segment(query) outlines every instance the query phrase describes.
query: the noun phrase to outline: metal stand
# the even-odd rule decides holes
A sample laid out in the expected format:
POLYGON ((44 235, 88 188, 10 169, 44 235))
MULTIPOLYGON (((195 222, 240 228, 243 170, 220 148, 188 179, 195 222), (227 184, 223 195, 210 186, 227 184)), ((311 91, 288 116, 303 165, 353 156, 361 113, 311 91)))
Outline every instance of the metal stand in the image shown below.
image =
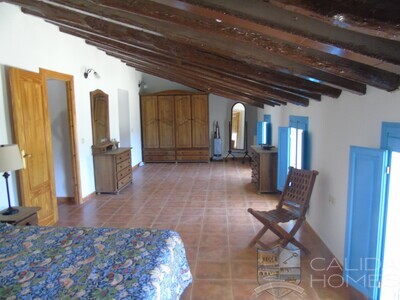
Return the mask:
POLYGON ((229 138, 228 147, 229 145, 228 153, 225 158, 224 160, 227 161, 227 159, 230 155, 234 161, 235 157, 232 153, 231 142, 231 132, 232 134, 231 122, 229 122, 229 138))
POLYGON ((5 172, 3 175, 4 179, 5 177, 6 183, 7 192, 8 200, 8 205, 9 207, 1 214, 4 215, 13 215, 19 212, 19 210, 15 208, 11 207, 10 196, 9 192, 9 188, 8 181, 9 173, 5 172))
POLYGON ((248 153, 248 149, 247 134, 247 120, 245 123, 245 142, 244 140, 245 144, 245 154, 242 158, 242 164, 244 164, 246 156, 247 158, 248 156, 250 161, 251 161, 251 157, 248 153))

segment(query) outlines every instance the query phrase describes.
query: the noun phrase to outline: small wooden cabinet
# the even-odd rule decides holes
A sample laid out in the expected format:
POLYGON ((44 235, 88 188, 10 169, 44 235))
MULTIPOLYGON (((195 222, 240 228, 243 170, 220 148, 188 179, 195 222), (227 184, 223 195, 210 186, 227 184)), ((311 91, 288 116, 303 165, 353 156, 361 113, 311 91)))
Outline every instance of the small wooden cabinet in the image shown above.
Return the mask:
POLYGON ((265 150, 258 146, 251 146, 250 154, 252 159, 251 163, 252 169, 252 181, 255 185, 258 193, 272 193, 277 192, 277 150, 265 150))
POLYGON ((93 153, 95 174, 95 185, 96 193, 117 193, 131 183, 132 183, 131 151, 131 148, 119 148, 119 149, 96 153, 93 153))
POLYGON ((38 219, 37 212, 41 209, 38 207, 16 207, 19 211, 19 212, 13 215, 4 215, 0 214, 0 222, 6 223, 14 225, 23 226, 38 225, 38 219))

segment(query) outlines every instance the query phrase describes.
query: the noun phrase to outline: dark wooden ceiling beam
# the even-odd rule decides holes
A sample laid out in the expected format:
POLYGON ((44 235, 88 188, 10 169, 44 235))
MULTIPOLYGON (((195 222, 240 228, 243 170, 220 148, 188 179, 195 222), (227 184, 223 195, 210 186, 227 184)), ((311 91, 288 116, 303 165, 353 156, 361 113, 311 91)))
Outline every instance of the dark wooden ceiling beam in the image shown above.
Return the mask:
POLYGON ((271 97, 259 96, 254 95, 251 91, 240 89, 235 86, 222 81, 215 80, 211 81, 195 76, 193 70, 186 71, 180 70, 174 70, 172 72, 161 64, 147 61, 130 57, 129 56, 126 60, 123 55, 116 53, 105 52, 108 54, 118 58, 128 65, 133 66, 139 70, 149 74, 157 76, 184 84, 190 87, 209 92, 218 95, 222 95, 217 91, 222 91, 231 95, 229 98, 234 100, 239 98, 235 96, 245 97, 253 102, 252 105, 255 105, 254 102, 258 102, 259 104, 274 105, 286 104, 286 102, 271 97))
MULTIPOLYGON (((225 87, 214 86, 209 88, 207 92, 236 101, 241 101, 256 107, 263 108, 265 104, 271 106, 280 105, 273 102, 270 102, 264 99, 260 99, 253 96, 240 93, 237 93, 237 91, 233 91, 225 87)), ((141 72, 149 74, 155 76, 164 78, 168 80, 172 81, 200 90, 201 82, 186 77, 174 76, 167 74, 161 70, 154 68, 143 66, 139 64, 132 62, 124 62, 129 66, 134 68, 141 72)))
MULTIPOLYGON (((351 49, 340 47, 329 40, 323 42, 313 37, 312 38, 302 35, 294 34, 295 30, 283 30, 278 28, 278 26, 269 26, 266 22, 256 21, 250 16, 245 15, 238 18, 239 13, 228 14, 224 8, 216 9, 211 6, 203 5, 202 6, 176 0, 151 0, 155 2, 175 8, 181 9, 193 14, 209 18, 215 20, 217 19, 224 23, 234 26, 239 26, 271 37, 277 39, 296 44, 303 48, 314 49, 328 54, 332 54, 384 70, 400 75, 400 64, 397 65, 380 58, 379 55, 369 56, 351 49)), ((265 15, 274 14, 267 9, 265 15)), ((246 5, 252 5, 249 1, 246 5)), ((227 4, 226 0, 222 5, 227 4)), ((231 0, 229 4, 234 3, 231 0)))
MULTIPOLYGON (((168 80, 176 82, 201 91, 205 91, 201 87, 203 82, 186 77, 176 76, 171 76, 171 74, 165 73, 163 70, 147 66, 144 66, 140 63, 130 62, 126 61, 125 63, 129 66, 134 68, 141 72, 149 74, 155 76, 164 78, 168 80)), ((216 85, 211 86, 205 92, 211 93, 220 96, 225 97, 234 101, 237 100, 242 101, 254 106, 262 108, 264 107, 264 103, 273 106, 277 104, 267 101, 263 99, 249 95, 242 94, 225 87, 221 88, 216 85)))
POLYGON ((340 95, 341 91, 332 87, 316 83, 308 82, 298 78, 297 79, 283 74, 274 73, 256 66, 251 66, 235 61, 198 51, 195 47, 180 47, 175 43, 154 39, 150 45, 141 43, 139 38, 128 45, 124 39, 123 43, 119 38, 118 41, 103 37, 97 36, 89 32, 84 32, 75 28, 71 29, 56 23, 63 32, 81 37, 87 40, 96 41, 105 44, 112 45, 121 50, 134 53, 142 51, 163 55, 167 58, 177 58, 179 64, 183 61, 189 62, 197 66, 220 72, 223 75, 234 75, 245 81, 249 80, 268 85, 273 88, 288 91, 295 94, 311 98, 317 100, 321 99, 321 94, 336 98, 340 95))
MULTIPOLYGON (((175 76, 179 75, 185 77, 204 81, 210 85, 216 84, 221 87, 225 87, 248 95, 252 95, 262 99, 264 104, 269 104, 272 102, 265 103, 264 99, 274 99, 281 101, 303 106, 308 106, 309 102, 308 99, 300 97, 296 97, 284 95, 285 97, 277 95, 273 95, 255 87, 250 88, 246 85, 243 85, 240 81, 236 81, 213 74, 189 67, 182 65, 178 67, 170 63, 154 58, 145 58, 142 56, 139 58, 135 58, 131 56, 116 52, 108 51, 103 47, 103 49, 100 45, 100 49, 107 51, 107 53, 124 61, 131 63, 140 64, 142 65, 147 64, 149 68, 153 67, 159 70, 162 69, 166 73, 172 74, 169 76, 175 76)), ((206 85, 207 90, 208 88, 207 84, 206 85)))
POLYGON ((324 22, 334 26, 342 27, 347 29, 374 36, 393 40, 400 41, 399 21, 400 9, 400 2, 397 0, 373 1, 350 0, 344 1, 325 1, 327 0, 318 1, 318 6, 313 0, 268 0, 273 4, 286 10, 289 10, 324 22))
MULTIPOLYGON (((182 2, 220 12, 223 20, 223 14, 228 16, 232 15, 256 23, 277 28, 282 30, 300 35, 313 40, 317 40, 325 44, 339 46, 338 50, 346 49, 369 56, 378 58, 399 65, 400 61, 398 54, 398 43, 394 41, 366 35, 343 28, 336 27, 300 14, 280 8, 266 1, 254 0, 247 0, 245 6, 241 0, 232 0, 228 1, 222 0, 184 0, 176 1, 172 0, 171 3, 179 4, 187 9, 182 2)), ((167 0, 153 0, 159 2, 164 2, 167 0)), ((338 1, 330 1, 334 4, 338 1)), ((316 5, 315 0, 312 5, 316 5)))
MULTIPOLYGON (((213 34, 217 40, 222 36, 226 40, 232 39, 232 43, 242 42, 246 44, 239 47, 243 48, 250 43, 252 47, 259 47, 263 52, 267 51, 269 57, 271 57, 270 63, 276 63, 283 67, 287 67, 286 61, 299 63, 325 72, 357 81, 390 91, 397 89, 399 85, 400 79, 398 75, 376 68, 331 54, 326 54, 320 51, 300 47, 292 41, 286 43, 276 38, 272 39, 268 36, 241 28, 236 24, 234 26, 227 26, 224 22, 218 23, 214 20, 207 18, 200 18, 181 10, 176 9, 168 11, 168 7, 157 5, 153 2, 146 0, 136 0, 134 5, 124 2, 113 0, 101 1, 97 1, 101 6, 97 8, 92 6, 90 8, 80 0, 55 0, 70 5, 75 8, 93 12, 105 17, 112 18, 112 9, 124 10, 124 12, 129 12, 120 17, 118 20, 125 23, 138 25, 138 19, 144 17, 139 25, 148 29, 153 30, 158 27, 165 27, 167 31, 183 32, 176 27, 176 25, 180 26, 184 28, 190 27, 191 32, 196 31, 196 36, 203 30, 207 37, 200 37, 199 41, 204 43, 211 39, 213 34), (168 24, 163 26, 155 24, 159 19, 168 24), (151 26, 148 25, 146 18, 152 18, 151 26), (171 31, 167 26, 174 26, 171 31), (107 10, 100 8, 107 7, 107 10), (283 62, 279 59, 283 57, 283 62)), ((167 35, 166 30, 162 34, 167 35)), ((261 51, 258 55, 262 56, 261 51)))
MULTIPOLYGON (((307 105, 308 101, 302 97, 298 97, 294 95, 290 95, 286 93, 278 92, 278 94, 283 101, 280 101, 273 98, 274 95, 270 95, 262 90, 259 85, 257 92, 251 89, 239 81, 230 83, 217 72, 213 72, 216 74, 207 73, 206 75, 200 76, 199 67, 189 65, 186 67, 186 71, 192 74, 196 74, 197 78, 207 79, 209 82, 213 82, 215 78, 219 80, 224 79, 224 84, 227 85, 233 86, 239 91, 242 87, 248 93, 258 94, 265 98, 269 95, 269 99, 274 99, 275 102, 279 104, 285 103, 289 101, 296 104, 307 105), (285 96, 290 96, 288 101, 285 96), (192 71, 196 69, 196 72, 192 71)), ((135 57, 138 53, 127 52, 126 49, 120 49, 121 44, 116 44, 111 41, 104 38, 100 38, 94 37, 87 33, 80 32, 76 29, 70 29, 60 25, 60 30, 86 39, 88 44, 98 47, 100 50, 105 51, 117 58, 128 60, 135 57)), ((171 58, 154 53, 144 54, 143 53, 138 56, 138 60, 144 60, 150 63, 158 62, 160 64, 155 67, 159 67, 159 65, 163 64, 164 69, 168 71, 173 74, 181 73, 180 69, 186 65, 186 63, 177 61, 171 61, 171 58)), ((207 86, 202 86, 202 90, 207 90, 207 86)), ((136 52, 140 52, 140 49, 135 49, 136 52)), ((133 49, 127 48, 131 51, 133 49)))
POLYGON ((262 93, 286 101, 292 99, 292 101, 297 102, 309 97, 315 100, 321 101, 321 95, 316 93, 306 92, 293 89, 282 89, 281 87, 266 85, 261 82, 248 80, 235 74, 220 72, 217 68, 212 69, 202 64, 193 64, 168 55, 150 52, 143 49, 127 47, 127 46, 117 42, 108 40, 105 38, 99 38, 86 33, 82 33, 74 29, 69 29, 59 25, 61 31, 67 33, 75 35, 86 39, 89 44, 99 47, 104 51, 116 51, 124 55, 143 59, 146 58, 152 61, 157 61, 169 64, 170 67, 178 66, 180 67, 185 66, 190 69, 196 69, 198 75, 206 76, 210 80, 216 76, 223 78, 232 82, 239 87, 242 86, 253 89, 253 93, 257 94, 262 93))
MULTIPOLYGON (((173 41, 185 43, 201 48, 206 48, 214 54, 232 58, 253 65, 257 65, 272 69, 281 72, 295 75, 309 80, 313 80, 340 87, 359 94, 365 94, 366 88, 365 84, 360 83, 356 81, 348 79, 290 61, 283 58, 271 55, 262 49, 257 49, 243 43, 234 47, 220 39, 214 38, 210 39, 205 35, 191 33, 181 27, 172 29, 170 24, 167 29, 159 29, 162 24, 157 27, 151 22, 141 17, 141 22, 134 26, 143 27, 148 30, 156 28, 160 33, 173 41), (169 32, 173 29, 173 33, 169 32)), ((76 14, 72 14, 66 9, 32 1, 28 4, 24 3, 22 7, 32 6, 30 13, 36 13, 40 15, 44 18, 51 16, 58 18, 62 22, 72 25, 82 25, 97 31, 116 34, 117 31, 119 35, 129 38, 136 33, 133 29, 115 24, 115 23, 87 15, 83 17, 76 14)))
MULTIPOLYGON (((291 94, 285 91, 277 89, 271 89, 270 87, 253 82, 245 82, 229 75, 223 75, 214 71, 207 70, 199 66, 194 66, 181 61, 181 63, 172 61, 164 57, 160 57, 157 55, 150 55, 142 52, 136 59, 142 60, 151 63, 157 63, 157 66, 161 66, 174 73, 183 71, 187 72, 196 73, 196 77, 213 82, 214 81, 223 81, 225 85, 229 85, 240 90, 244 90, 255 95, 262 97, 266 96, 295 104, 306 106, 308 105, 308 99, 294 94, 291 94)), ((94 42, 88 42, 106 51, 115 54, 114 56, 121 55, 125 59, 134 58, 135 55, 129 52, 125 52, 118 49, 113 49, 107 45, 94 42)))

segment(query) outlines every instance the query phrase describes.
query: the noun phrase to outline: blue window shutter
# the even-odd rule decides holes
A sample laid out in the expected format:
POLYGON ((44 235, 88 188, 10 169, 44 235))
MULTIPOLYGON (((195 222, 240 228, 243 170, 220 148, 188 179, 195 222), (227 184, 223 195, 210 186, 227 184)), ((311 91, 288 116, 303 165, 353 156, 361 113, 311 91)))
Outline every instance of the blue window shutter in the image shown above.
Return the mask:
POLYGON ((381 136, 381 149, 387 149, 393 151, 400 152, 400 123, 384 122, 382 123, 381 136))
POLYGON ((267 125, 266 132, 267 130, 266 144, 271 145, 272 145, 272 130, 271 119, 271 115, 265 114, 264 117, 264 122, 267 122, 266 127, 267 125))
POLYGON ((278 134, 278 156, 277 185, 277 189, 281 191, 283 190, 288 172, 289 168, 289 164, 290 158, 289 160, 290 137, 290 127, 279 127, 278 134))
POLYGON ((266 125, 266 144, 271 145, 272 145, 272 127, 270 122, 267 122, 266 125))
POLYGON ((381 281, 381 265, 385 214, 386 180, 387 178, 386 171, 388 156, 387 150, 366 148, 351 146, 350 151, 350 158, 348 192, 347 220, 346 235, 344 273, 344 278, 347 283, 366 295, 370 299, 377 299, 379 291, 377 287, 377 282, 370 283, 370 277, 381 281))
POLYGON ((263 121, 259 121, 261 122, 257 122, 257 144, 259 145, 263 144, 267 144, 267 123, 263 121))

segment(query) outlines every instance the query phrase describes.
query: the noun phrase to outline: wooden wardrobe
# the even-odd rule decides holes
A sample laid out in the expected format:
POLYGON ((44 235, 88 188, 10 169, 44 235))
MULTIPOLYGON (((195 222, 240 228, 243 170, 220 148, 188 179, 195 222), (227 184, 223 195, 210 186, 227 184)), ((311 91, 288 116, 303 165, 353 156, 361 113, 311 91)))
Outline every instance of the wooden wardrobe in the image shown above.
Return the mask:
POLYGON ((209 162, 209 143, 208 94, 200 93, 193 93, 185 91, 164 91, 155 94, 141 95, 141 113, 143 162, 185 162, 189 161, 198 162, 209 162))

